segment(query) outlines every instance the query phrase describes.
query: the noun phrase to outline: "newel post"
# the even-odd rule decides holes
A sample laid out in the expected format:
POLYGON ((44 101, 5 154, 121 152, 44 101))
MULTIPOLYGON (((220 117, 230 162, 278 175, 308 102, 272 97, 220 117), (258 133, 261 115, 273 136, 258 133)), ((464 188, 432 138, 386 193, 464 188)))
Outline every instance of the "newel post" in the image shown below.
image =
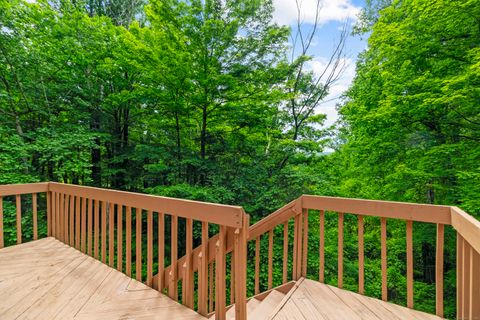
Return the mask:
POLYGON ((295 212, 294 223, 294 237, 293 260, 293 272, 292 276, 293 280, 298 280, 302 276, 303 268, 302 264, 303 260, 303 253, 302 249, 303 241, 303 229, 302 224, 304 215, 303 212, 302 197, 299 197, 296 201, 294 207, 291 209, 295 212))
POLYGON ((246 306, 247 302, 246 292, 247 280, 247 246, 249 226, 249 215, 243 213, 243 223, 241 228, 235 229, 234 238, 234 242, 235 278, 235 283, 234 287, 235 293, 235 320, 247 320, 247 310, 246 306))

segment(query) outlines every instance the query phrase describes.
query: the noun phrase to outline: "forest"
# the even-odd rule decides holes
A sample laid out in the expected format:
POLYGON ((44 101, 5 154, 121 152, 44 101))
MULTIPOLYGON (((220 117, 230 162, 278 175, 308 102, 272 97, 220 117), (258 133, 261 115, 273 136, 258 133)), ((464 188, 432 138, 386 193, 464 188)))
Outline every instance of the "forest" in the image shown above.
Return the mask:
MULTIPOLYGON (((310 45, 318 30, 277 25, 272 18, 274 7, 272 0, 148 0, 0 0, 0 184, 54 181, 243 206, 253 223, 302 194, 455 205, 480 218, 480 0, 368 0, 352 31, 358 36, 368 37, 368 48, 358 56, 355 79, 337 107, 341 118, 332 127, 326 127, 321 105, 344 69, 346 27, 340 33, 324 72, 319 75, 307 67, 313 58, 310 45)), ((434 311, 435 226, 414 224, 415 309, 434 311)), ((389 298, 396 303, 405 304, 405 223, 392 220, 388 224, 389 298)), ((380 297, 380 226, 376 217, 365 221, 366 257, 366 294, 380 297)), ((445 316, 455 317, 455 233, 447 228, 445 263, 445 316)), ((15 211, 13 203, 4 203, 6 243, 15 242, 15 211)), ((356 256, 356 225, 346 216, 345 256, 356 256)), ((336 241, 326 243, 326 253, 333 263, 326 265, 326 283, 336 283, 336 241)), ((345 287, 356 290, 355 258, 346 264, 345 287)), ((309 270, 312 279, 318 275, 318 249, 312 249, 309 270)), ((327 221, 327 238, 336 239, 336 219, 332 214, 327 221)), ((311 216, 311 241, 318 243, 318 221, 311 216)), ((282 277, 275 273, 274 282, 282 277)))

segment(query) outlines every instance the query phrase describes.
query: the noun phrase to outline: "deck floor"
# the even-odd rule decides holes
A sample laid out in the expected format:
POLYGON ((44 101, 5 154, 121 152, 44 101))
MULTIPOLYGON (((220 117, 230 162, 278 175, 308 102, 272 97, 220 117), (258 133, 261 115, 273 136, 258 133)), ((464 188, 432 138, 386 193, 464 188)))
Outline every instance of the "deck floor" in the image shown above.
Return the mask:
POLYGON ((299 281, 290 294, 284 301, 284 303, 273 318, 277 320, 290 319, 296 320, 349 319, 355 320, 364 319, 370 319, 375 320, 384 319, 393 320, 408 319, 427 320, 442 319, 437 316, 414 310, 372 298, 307 279, 303 279, 301 282, 299 281))
POLYGON ((0 249, 0 319, 104 319, 178 319, 193 320, 205 318, 162 294, 110 267, 53 238, 44 239, 6 248, 0 249))

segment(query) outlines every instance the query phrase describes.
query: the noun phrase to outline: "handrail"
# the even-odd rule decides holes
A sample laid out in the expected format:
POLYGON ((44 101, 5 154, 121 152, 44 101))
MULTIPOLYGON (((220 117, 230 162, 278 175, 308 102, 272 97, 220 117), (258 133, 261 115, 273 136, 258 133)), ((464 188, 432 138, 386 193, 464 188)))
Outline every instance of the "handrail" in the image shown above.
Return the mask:
POLYGON ((49 191, 54 192, 60 192, 64 194, 82 197, 100 201, 108 201, 121 203, 126 206, 135 207, 141 207, 146 210, 153 210, 159 212, 164 212, 184 218, 190 218, 199 221, 203 221, 231 227, 242 227, 243 219, 243 211, 242 207, 189 200, 172 198, 145 194, 90 187, 50 182, 49 185, 49 191))
POLYGON ((27 194, 40 193, 47 192, 49 189, 49 182, 42 182, 40 183, 17 184, 0 185, 0 196, 2 197, 6 196, 19 195, 27 194))

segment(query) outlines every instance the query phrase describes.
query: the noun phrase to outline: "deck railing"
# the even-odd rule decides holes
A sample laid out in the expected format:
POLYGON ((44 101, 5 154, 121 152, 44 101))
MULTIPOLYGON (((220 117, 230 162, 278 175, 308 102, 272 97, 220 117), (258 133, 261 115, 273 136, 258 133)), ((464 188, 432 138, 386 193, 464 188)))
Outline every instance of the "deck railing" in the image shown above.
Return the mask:
MULTIPOLYGON (((216 313, 216 319, 225 319, 227 300, 225 286, 227 274, 234 288, 232 298, 242 306, 246 306, 246 235, 248 231, 248 217, 241 207, 223 205, 96 188, 56 183, 43 183, 39 184, 11 185, 0 186, 0 197, 15 196, 17 213, 16 219, 17 243, 22 243, 21 195, 33 194, 33 240, 37 239, 36 194, 42 192, 46 194, 47 219, 48 223, 47 234, 81 251, 138 280, 167 294, 184 305, 205 315, 212 311, 216 313), (227 239, 233 243, 233 250, 230 254, 235 261, 232 265, 232 275, 226 273, 226 249, 227 239), (208 261, 204 258, 212 254, 216 257, 215 271, 208 272, 208 261), (208 247, 210 234, 218 233, 214 247, 208 247), (193 245, 200 244, 200 249, 193 252, 193 245), (179 253, 179 242, 185 251, 179 253), (186 254, 184 259, 178 260, 180 254, 186 254), (208 287, 212 288, 215 282, 215 290, 209 292, 208 287), (159 240, 154 244, 154 236, 159 240), (146 229, 143 224, 146 219, 146 229)), ((3 237, 4 231, 2 201, 0 201, 0 247, 3 247, 3 237)), ((238 307, 236 311, 236 319, 246 319, 246 308, 238 307)))
POLYGON ((330 260, 325 255, 326 214, 336 214, 337 244, 337 286, 342 288, 344 277, 344 227, 353 220, 344 217, 356 216, 358 252, 355 262, 358 266, 358 293, 365 294, 365 258, 364 219, 368 216, 378 217, 380 226, 381 268, 381 298, 388 301, 387 221, 395 219, 405 221, 406 261, 406 287, 407 307, 414 308, 414 296, 413 221, 436 225, 435 271, 436 315, 444 316, 444 256, 445 226, 452 226, 457 232, 456 288, 458 319, 474 319, 480 317, 480 222, 456 207, 303 195, 248 228, 249 218, 241 207, 229 206, 103 189, 54 183, 0 186, 0 248, 4 246, 3 199, 10 197, 16 206, 16 225, 17 243, 22 243, 22 201, 31 195, 33 239, 38 239, 37 195, 44 194, 47 223, 47 234, 143 282, 204 315, 215 313, 217 319, 225 319, 227 304, 235 305, 236 319, 246 319, 247 263, 253 270, 253 294, 273 288, 273 274, 281 272, 281 284, 307 276, 307 267, 312 256, 307 254, 313 250, 318 252, 318 280, 325 283, 325 262, 330 260), (282 235, 282 265, 273 265, 273 258, 275 254, 274 235, 282 235), (261 243, 263 238, 268 238, 266 267, 261 267, 261 243), (313 238, 308 221, 318 223, 318 235, 313 238), (230 296, 226 296, 228 281, 230 296), (250 246, 251 252, 247 260, 247 251, 250 246), (312 238, 319 239, 318 243, 311 242, 312 238), (293 228, 293 238, 289 232, 289 228, 293 228), (158 241, 153 243, 155 235, 158 241), (180 252, 178 247, 186 249, 180 252))

